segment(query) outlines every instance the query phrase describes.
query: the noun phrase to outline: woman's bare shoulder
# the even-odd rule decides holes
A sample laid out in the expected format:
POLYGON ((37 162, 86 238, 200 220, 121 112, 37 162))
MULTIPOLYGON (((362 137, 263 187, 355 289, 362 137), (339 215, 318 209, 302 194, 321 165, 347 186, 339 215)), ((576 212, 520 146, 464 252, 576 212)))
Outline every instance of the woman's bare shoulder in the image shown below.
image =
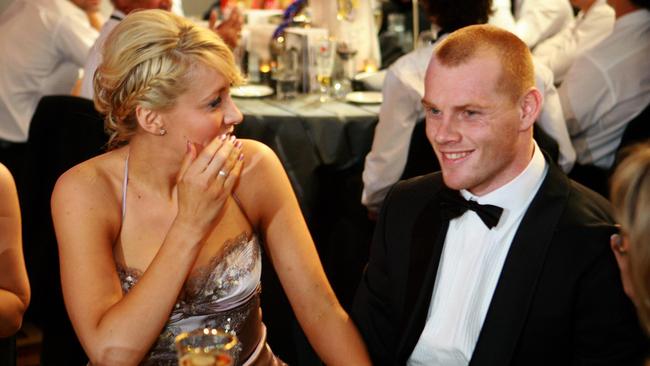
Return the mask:
POLYGON ((0 194, 5 194, 13 192, 15 193, 15 185, 13 177, 10 172, 4 165, 0 164, 0 194))
POLYGON ((17 192, 14 180, 12 175, 8 169, 4 165, 0 164, 0 216, 12 215, 19 214, 18 209, 18 203, 17 192))
POLYGON ((102 205, 110 205, 105 208, 110 208, 110 206, 120 204, 116 201, 117 193, 121 187, 121 181, 123 177, 123 169, 126 155, 123 151, 115 150, 103 154, 85 161, 71 168, 60 176, 55 185, 52 196, 52 204, 91 206, 102 205))
POLYGON ((273 150, 266 145, 258 141, 241 139, 243 143, 244 165, 234 193, 243 205, 247 215, 254 222, 280 206, 283 199, 293 194, 287 175, 278 157, 273 150))
POLYGON ((266 145, 258 141, 245 139, 240 139, 243 143, 244 165, 242 173, 242 178, 253 178, 257 177, 261 178, 265 178, 265 175, 270 174, 277 173, 278 171, 284 173, 280 160, 272 149, 266 145))

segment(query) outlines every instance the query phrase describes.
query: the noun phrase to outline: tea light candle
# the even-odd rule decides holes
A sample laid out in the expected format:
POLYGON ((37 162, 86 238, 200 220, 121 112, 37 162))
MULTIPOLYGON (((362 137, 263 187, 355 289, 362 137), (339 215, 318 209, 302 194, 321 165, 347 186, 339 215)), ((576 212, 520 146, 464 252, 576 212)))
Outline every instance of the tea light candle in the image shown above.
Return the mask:
POLYGON ((373 60, 369 59, 368 59, 364 61, 364 69, 363 67, 364 72, 372 73, 377 71, 377 67, 373 60))
POLYGON ((270 82, 271 78, 271 65, 269 61, 265 60, 260 63, 259 69, 260 77, 260 82, 264 84, 268 84, 270 82))

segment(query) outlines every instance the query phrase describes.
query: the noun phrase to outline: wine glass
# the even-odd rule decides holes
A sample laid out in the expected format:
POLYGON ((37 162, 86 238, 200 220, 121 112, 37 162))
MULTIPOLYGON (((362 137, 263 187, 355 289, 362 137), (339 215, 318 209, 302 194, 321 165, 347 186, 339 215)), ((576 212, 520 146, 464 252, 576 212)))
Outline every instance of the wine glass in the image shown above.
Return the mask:
POLYGON ((180 333, 175 339, 178 360, 180 366, 231 366, 235 364, 235 357, 234 352, 238 343, 237 337, 233 334, 224 331, 219 329, 207 328, 200 328, 189 332, 180 333))
POLYGON ((333 39, 322 39, 316 43, 316 55, 315 59, 316 75, 320 92, 320 102, 326 102, 329 98, 329 91, 331 83, 331 79, 334 67, 335 43, 333 39))

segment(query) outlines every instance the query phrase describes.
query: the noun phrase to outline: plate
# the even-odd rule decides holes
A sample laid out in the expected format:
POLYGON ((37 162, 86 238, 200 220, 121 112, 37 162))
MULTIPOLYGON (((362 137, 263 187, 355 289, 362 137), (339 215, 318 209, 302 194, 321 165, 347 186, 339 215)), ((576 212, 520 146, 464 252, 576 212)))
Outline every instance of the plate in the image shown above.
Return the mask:
POLYGON ((347 94, 345 98, 348 102, 359 104, 378 104, 382 103, 382 93, 373 91, 360 91, 356 92, 352 92, 347 94))
POLYGON ((355 75, 354 80, 359 83, 363 85, 365 90, 372 91, 381 91, 382 89, 383 82, 385 78, 386 73, 385 69, 380 71, 370 72, 363 72, 355 75))
POLYGON ((273 89, 266 85, 240 85, 242 86, 234 87, 230 90, 230 94, 235 97, 246 98, 256 98, 265 97, 273 94, 273 89))

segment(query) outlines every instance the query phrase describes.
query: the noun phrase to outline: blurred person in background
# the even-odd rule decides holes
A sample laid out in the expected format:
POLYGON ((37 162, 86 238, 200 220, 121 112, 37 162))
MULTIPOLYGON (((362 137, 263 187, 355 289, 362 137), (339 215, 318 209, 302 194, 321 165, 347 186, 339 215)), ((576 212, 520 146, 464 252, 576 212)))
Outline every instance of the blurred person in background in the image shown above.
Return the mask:
POLYGON ((650 144, 646 143, 631 147, 623 154, 628 154, 617 167, 612 177, 610 195, 614 209, 615 218, 621 226, 621 234, 613 234, 611 240, 611 247, 618 262, 625 292, 634 301, 643 329, 650 335, 650 144))
MULTIPOLYGON (((111 0, 114 9, 110 17, 104 25, 97 40, 92 46, 85 62, 83 77, 79 93, 79 96, 89 99, 93 99, 94 94, 93 85, 93 78, 96 70, 101 62, 101 51, 108 36, 124 17, 135 10, 158 9, 173 11, 175 4, 173 0, 111 0)), ((233 49, 237 44, 243 23, 243 16, 235 7, 227 20, 217 23, 217 12, 213 9, 210 14, 210 18, 208 24, 209 28, 213 30, 233 49)))
POLYGON ((575 59, 558 90, 564 115, 571 138, 577 154, 577 164, 570 173, 573 178, 588 185, 590 178, 586 166, 594 166, 601 169, 610 169, 614 163, 616 152, 626 127, 630 121, 642 112, 650 103, 650 0, 608 0, 608 4, 614 9, 616 17, 613 30, 609 36, 593 47, 585 51, 575 59))
POLYGON ((4 165, 0 164, 0 365, 8 365, 11 358, 15 357, 13 347, 13 335, 20 329, 24 314, 30 301, 30 288, 24 261, 21 234, 21 218, 16 188, 11 174, 4 165))
POLYGON ((354 71, 360 71, 369 68, 375 70, 381 65, 381 57, 374 15, 375 0, 344 1, 322 0, 309 0, 313 26, 329 29, 329 35, 337 41, 346 43, 348 49, 357 52, 354 56, 354 71))
POLYGON ((98 14, 99 0, 15 0, 0 16, 0 97, 0 159, 12 172, 20 188, 20 162, 24 153, 24 144, 27 140, 30 123, 36 107, 42 96, 56 94, 70 94, 88 54, 90 48, 98 36, 98 32, 91 24, 91 18, 98 14))
POLYGON ((552 37, 547 39, 536 46, 533 51, 534 58, 552 70, 556 86, 561 83, 576 57, 586 50, 597 44, 610 34, 613 28, 615 17, 614 10, 608 5, 606 0, 570 0, 571 4, 580 10, 573 21, 561 31, 552 37))
POLYGON ((493 5, 493 12, 488 23, 502 28, 511 31, 523 40, 529 48, 533 49, 539 43, 553 36, 569 25, 572 21, 573 17, 573 10, 568 0, 494 0, 493 5))

